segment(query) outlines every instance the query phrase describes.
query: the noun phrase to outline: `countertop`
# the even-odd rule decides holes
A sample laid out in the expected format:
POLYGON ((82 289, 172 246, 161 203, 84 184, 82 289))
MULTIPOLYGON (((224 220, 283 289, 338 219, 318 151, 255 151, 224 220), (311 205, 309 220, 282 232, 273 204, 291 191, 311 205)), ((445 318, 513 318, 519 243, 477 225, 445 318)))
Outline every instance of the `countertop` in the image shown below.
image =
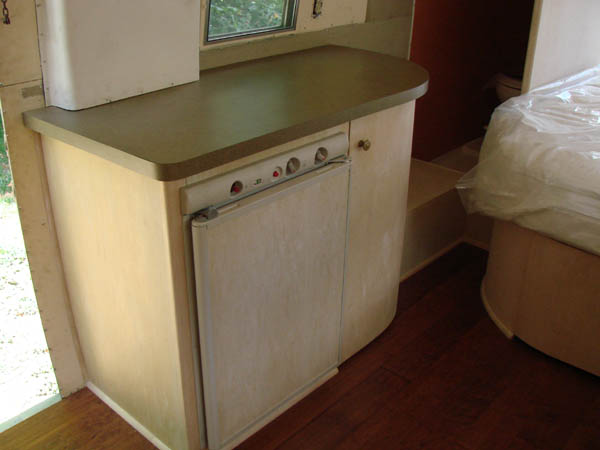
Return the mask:
POLYGON ((157 180, 168 181, 184 178, 269 148, 372 113, 414 100, 426 93, 429 73, 418 65, 403 59, 367 51, 335 46, 325 46, 203 71, 198 81, 79 111, 68 111, 52 106, 24 113, 24 124, 32 130, 72 145, 157 180))

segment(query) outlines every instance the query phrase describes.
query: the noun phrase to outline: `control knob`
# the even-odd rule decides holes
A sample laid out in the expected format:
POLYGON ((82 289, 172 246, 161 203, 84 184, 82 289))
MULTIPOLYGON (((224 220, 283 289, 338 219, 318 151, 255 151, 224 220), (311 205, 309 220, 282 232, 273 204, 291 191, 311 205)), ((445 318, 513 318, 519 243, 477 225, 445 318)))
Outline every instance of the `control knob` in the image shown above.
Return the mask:
POLYGON ((320 147, 317 151, 315 155, 315 162, 316 164, 324 162, 327 158, 328 156, 328 152, 326 148, 322 147, 320 147))
POLYGON ((299 170, 300 166, 300 162, 297 158, 293 157, 287 162, 286 169, 286 174, 289 175, 293 174, 299 170))
POLYGON ((232 196, 235 195, 239 194, 243 189, 243 183, 240 181, 235 181, 232 185, 230 189, 230 193, 232 196))

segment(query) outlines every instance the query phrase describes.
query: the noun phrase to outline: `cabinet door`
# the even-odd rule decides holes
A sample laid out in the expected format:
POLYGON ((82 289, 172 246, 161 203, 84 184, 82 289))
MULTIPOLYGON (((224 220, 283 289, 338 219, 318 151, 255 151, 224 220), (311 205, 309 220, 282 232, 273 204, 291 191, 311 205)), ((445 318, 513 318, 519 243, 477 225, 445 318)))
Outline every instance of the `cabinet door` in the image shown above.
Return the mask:
POLYGON ((405 104, 367 116, 351 122, 350 139, 350 155, 353 161, 350 193, 349 236, 343 312, 342 359, 346 359, 365 346, 387 327, 395 315, 400 275, 405 220, 414 112, 414 102, 405 104), (358 145, 361 140, 368 140, 371 145, 368 151, 358 145))
POLYGON ((314 389, 322 378, 332 374, 339 362, 339 344, 347 218, 348 188, 348 165, 332 165, 243 199, 208 221, 194 220, 192 229, 197 290, 204 399, 209 449, 229 448, 246 437, 292 402, 314 389))

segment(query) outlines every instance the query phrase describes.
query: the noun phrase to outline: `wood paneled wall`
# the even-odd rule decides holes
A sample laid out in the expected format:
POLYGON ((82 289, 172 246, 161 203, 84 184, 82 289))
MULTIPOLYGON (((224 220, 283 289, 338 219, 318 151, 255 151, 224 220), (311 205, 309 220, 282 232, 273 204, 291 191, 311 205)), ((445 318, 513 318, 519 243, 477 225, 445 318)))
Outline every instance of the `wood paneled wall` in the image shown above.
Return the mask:
POLYGON ((415 5, 411 53, 411 60, 425 67, 430 73, 429 93, 417 102, 413 151, 413 156, 421 159, 430 160, 483 134, 491 112, 497 103, 493 89, 483 89, 496 73, 503 72, 513 75, 521 75, 525 58, 533 0, 510 0, 492 3, 475 0, 441 0, 437 1, 417 0, 415 5))

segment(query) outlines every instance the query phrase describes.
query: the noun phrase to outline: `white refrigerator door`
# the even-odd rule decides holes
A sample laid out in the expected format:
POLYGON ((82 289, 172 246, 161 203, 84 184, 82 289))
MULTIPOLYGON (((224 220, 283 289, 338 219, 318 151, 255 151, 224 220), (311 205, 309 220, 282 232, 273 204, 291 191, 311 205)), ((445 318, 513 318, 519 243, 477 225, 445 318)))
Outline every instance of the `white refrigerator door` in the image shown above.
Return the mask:
POLYGON ((339 363, 339 349, 346 239, 349 168, 348 163, 324 168, 245 199, 210 221, 193 220, 192 227, 199 319, 203 384, 209 448, 215 449, 230 445, 246 435, 284 403, 312 389, 321 377, 335 369, 339 363))

